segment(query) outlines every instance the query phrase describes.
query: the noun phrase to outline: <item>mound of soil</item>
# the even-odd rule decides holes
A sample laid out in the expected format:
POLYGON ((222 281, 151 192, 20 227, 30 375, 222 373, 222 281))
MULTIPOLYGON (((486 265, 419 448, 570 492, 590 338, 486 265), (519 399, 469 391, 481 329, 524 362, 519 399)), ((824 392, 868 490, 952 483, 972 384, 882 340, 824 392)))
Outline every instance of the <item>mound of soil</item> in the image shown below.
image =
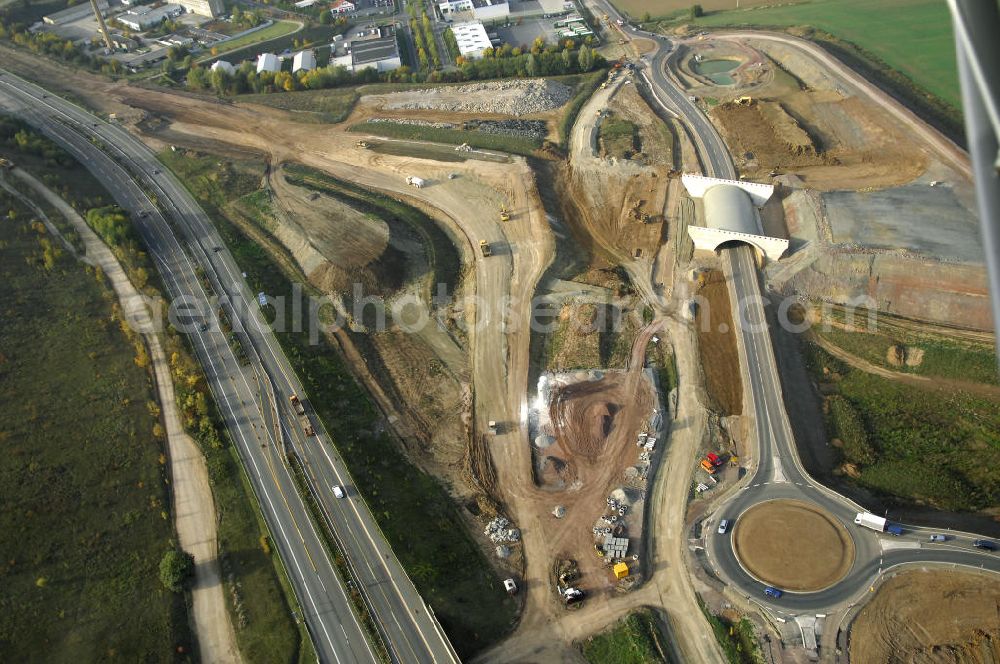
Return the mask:
POLYGON ((574 457, 594 461, 600 456, 615 425, 615 416, 621 408, 620 397, 620 385, 609 385, 607 378, 597 381, 585 381, 572 384, 564 388, 553 398, 551 406, 551 418, 559 441, 574 457))
POLYGON ((1000 603, 1000 582, 995 575, 933 570, 904 572, 883 584, 867 606, 861 611, 851 625, 850 638, 850 662, 877 664, 893 662, 928 662, 958 664, 986 664, 1000 661, 1000 622, 996 619, 1000 603))

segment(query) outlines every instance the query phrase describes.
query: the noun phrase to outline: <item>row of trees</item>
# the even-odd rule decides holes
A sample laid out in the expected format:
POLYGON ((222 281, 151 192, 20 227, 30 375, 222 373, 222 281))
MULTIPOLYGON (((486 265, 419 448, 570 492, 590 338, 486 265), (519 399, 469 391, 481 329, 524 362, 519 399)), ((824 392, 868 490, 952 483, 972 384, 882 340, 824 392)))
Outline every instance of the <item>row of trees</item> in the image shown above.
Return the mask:
POLYGON ((41 157, 50 165, 69 167, 75 163, 71 156, 50 140, 43 135, 33 132, 26 124, 19 120, 8 116, 0 116, 0 143, 22 152, 41 157))
POLYGON ((124 67, 116 60, 107 60, 90 54, 86 51, 86 47, 79 47, 70 40, 64 39, 53 33, 47 32, 30 33, 23 24, 11 23, 0 21, 0 39, 8 40, 16 46, 37 54, 50 56, 71 64, 114 76, 124 74, 124 67))
POLYGON ((529 51, 507 45, 497 49, 488 49, 482 58, 473 60, 456 59, 457 70, 414 71, 406 66, 381 74, 372 68, 353 73, 341 66, 329 66, 295 74, 285 71, 274 73, 267 72, 257 73, 252 62, 245 62, 231 75, 221 70, 212 71, 195 65, 187 73, 187 87, 199 91, 211 90, 220 95, 230 95, 324 89, 375 82, 455 82, 499 78, 548 76, 588 72, 606 65, 606 61, 585 44, 574 50, 571 42, 560 50, 557 46, 536 43, 529 51))
POLYGON ((428 16, 425 12, 418 21, 417 17, 409 19, 409 26, 414 38, 418 61, 421 69, 426 71, 432 67, 440 68, 442 62, 440 56, 432 25, 428 16))

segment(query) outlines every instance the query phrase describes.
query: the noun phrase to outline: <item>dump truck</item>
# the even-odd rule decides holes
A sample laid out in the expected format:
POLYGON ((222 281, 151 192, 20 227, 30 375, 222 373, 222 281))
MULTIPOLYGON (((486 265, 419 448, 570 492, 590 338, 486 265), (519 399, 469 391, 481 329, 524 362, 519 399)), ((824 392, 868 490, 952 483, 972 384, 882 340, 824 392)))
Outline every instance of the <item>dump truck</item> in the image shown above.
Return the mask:
POLYGON ((706 471, 709 475, 714 475, 717 471, 716 467, 711 464, 707 459, 702 459, 700 464, 702 469, 706 471))
POLYGON ((414 176, 406 176, 406 183, 411 186, 418 188, 425 187, 426 181, 421 178, 414 176))
POLYGON ((719 456, 711 452, 706 455, 706 459, 714 466, 718 466, 722 465, 723 461, 719 456))
POLYGON ((503 206, 500 211, 500 218, 502 222, 506 222, 510 220, 511 216, 509 211, 503 206))
POLYGON ((356 144, 357 147, 366 149, 370 147, 369 143, 367 141, 363 140, 359 140, 356 144))
POLYGON ((868 512, 863 512, 861 513, 857 513, 853 523, 868 528, 877 532, 886 532, 887 520, 883 518, 868 512))
POLYGON ((495 435, 498 433, 498 425, 496 421, 490 420, 488 423, 488 430, 490 434, 495 435))
POLYGON ((481 252, 484 257, 489 257, 491 254, 491 249, 489 244, 484 240, 480 240, 479 245, 481 252))
POLYGON ((513 578, 505 579, 504 584, 505 589, 509 595, 513 595, 517 594, 518 589, 516 583, 513 578))
POLYGON ((307 436, 315 436, 315 432, 307 415, 303 404, 296 394, 292 394, 289 398, 290 403, 297 415, 298 415, 304 431, 307 436))

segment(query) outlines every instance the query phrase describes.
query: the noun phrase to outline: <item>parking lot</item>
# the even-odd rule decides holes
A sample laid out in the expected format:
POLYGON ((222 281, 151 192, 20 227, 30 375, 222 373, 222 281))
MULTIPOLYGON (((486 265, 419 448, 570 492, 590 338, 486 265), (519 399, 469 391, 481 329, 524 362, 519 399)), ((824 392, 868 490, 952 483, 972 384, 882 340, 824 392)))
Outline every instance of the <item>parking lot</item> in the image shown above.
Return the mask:
POLYGON ((516 25, 516 20, 511 22, 508 27, 497 26, 496 31, 500 37, 501 41, 516 46, 530 46, 536 38, 541 37, 549 43, 554 43, 556 38, 553 26, 553 19, 543 19, 538 17, 520 19, 520 25, 516 25))
POLYGON ((499 34, 501 42, 508 43, 514 46, 530 46, 536 38, 541 37, 548 43, 554 44, 560 42, 559 31, 555 26, 556 21, 565 20, 566 16, 544 18, 540 15, 524 17, 513 14, 506 24, 487 25, 487 32, 499 34))
POLYGON ((394 0, 352 0, 356 7, 356 11, 347 15, 348 17, 355 16, 388 15, 392 15, 396 12, 394 0))

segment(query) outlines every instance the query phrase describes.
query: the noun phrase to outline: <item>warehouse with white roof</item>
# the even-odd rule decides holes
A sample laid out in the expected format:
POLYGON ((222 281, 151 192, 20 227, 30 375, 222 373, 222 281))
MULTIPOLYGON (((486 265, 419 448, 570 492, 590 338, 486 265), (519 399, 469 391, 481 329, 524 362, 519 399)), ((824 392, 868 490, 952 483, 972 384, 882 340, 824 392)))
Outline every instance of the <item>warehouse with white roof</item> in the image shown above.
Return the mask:
POLYGON ((293 58, 293 65, 292 69, 293 73, 300 71, 309 71, 316 68, 316 58, 313 50, 304 50, 295 54, 293 58))
POLYGON ((456 40, 461 55, 467 58, 477 58, 482 56, 485 48, 492 48, 492 43, 482 23, 477 21, 459 23, 452 25, 452 31, 456 40))
POLYGON ((258 56, 258 58, 256 70, 258 74, 265 72, 277 72, 281 70, 281 61, 276 54, 268 53, 263 53, 258 56))

